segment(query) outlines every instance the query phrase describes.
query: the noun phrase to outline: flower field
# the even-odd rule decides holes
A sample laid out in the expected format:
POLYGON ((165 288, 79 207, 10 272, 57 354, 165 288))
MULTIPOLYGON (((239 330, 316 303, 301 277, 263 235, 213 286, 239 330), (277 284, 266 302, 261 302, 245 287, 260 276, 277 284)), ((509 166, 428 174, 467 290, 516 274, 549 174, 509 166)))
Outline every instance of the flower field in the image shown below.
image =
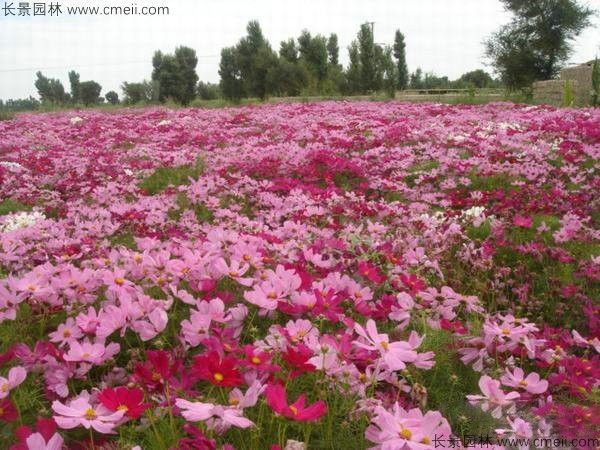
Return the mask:
POLYGON ((509 446, 498 439, 577 438, 579 448, 593 449, 600 430, 600 228, 600 110, 493 104, 482 106, 354 102, 328 102, 219 109, 152 109, 26 114, 0 124, 0 449, 326 449, 535 448, 524 441, 509 446))

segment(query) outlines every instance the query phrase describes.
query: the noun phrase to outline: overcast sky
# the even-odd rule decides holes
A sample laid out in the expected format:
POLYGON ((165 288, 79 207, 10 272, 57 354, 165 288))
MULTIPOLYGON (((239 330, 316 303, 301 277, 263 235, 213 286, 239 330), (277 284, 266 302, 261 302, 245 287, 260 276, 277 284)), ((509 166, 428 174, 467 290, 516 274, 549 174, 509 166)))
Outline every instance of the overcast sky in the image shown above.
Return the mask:
MULTIPOLYGON (((290 37, 297 37, 303 29, 322 34, 338 33, 341 62, 347 64, 347 47, 354 38, 361 23, 375 21, 375 42, 392 44, 395 30, 399 29, 405 34, 407 46, 407 61, 410 72, 417 68, 456 78, 466 71, 485 67, 482 40, 509 19, 499 0, 96 0, 59 0, 64 14, 66 5, 130 6, 137 5, 169 6, 169 16, 105 16, 5 17, 2 8, 5 0, 0 0, 0 99, 19 98, 37 94, 34 86, 35 72, 41 69, 46 76, 61 79, 67 91, 69 87, 67 73, 72 68, 80 73, 82 81, 92 79, 103 85, 103 94, 114 89, 121 95, 120 85, 124 81, 139 81, 149 78, 152 70, 151 59, 154 51, 172 52, 177 45, 185 45, 195 49, 199 58, 197 71, 201 80, 217 82, 219 54, 222 47, 234 45, 245 32, 248 20, 257 19, 275 50, 279 50, 279 42, 290 37)), ((597 16, 594 20, 595 28, 588 29, 576 41, 572 62, 584 62, 600 53, 600 20, 597 16)), ((599 4, 598 0, 583 0, 591 6, 599 4)), ((13 0, 15 6, 21 0, 13 0)))

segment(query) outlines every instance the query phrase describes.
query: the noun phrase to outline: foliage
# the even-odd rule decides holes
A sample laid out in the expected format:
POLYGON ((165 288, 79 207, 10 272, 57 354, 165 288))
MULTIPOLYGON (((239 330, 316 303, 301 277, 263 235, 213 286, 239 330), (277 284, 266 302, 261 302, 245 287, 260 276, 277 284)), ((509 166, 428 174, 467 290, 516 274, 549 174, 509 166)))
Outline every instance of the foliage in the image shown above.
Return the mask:
POLYGON ((115 105, 119 103, 119 98, 118 94, 114 91, 111 90, 105 94, 105 97, 107 102, 113 105, 115 105))
POLYGON ((64 104, 69 100, 69 96, 66 94, 63 84, 57 79, 51 79, 44 76, 40 70, 36 74, 35 86, 42 102, 45 102, 57 104, 64 104))
POLYGON ((568 107, 572 107, 574 103, 574 94, 571 80, 565 80, 564 82, 563 95, 563 106, 568 107))
POLYGON ((152 79, 158 86, 158 98, 161 102, 165 102, 169 98, 183 105, 187 105, 195 97, 198 78, 195 70, 198 61, 195 50, 188 47, 181 46, 176 49, 174 55, 164 54, 160 51, 155 52, 152 62, 153 66, 152 79))
POLYGON ((86 106, 100 103, 100 95, 102 88, 100 84, 94 81, 84 81, 79 84, 77 91, 79 100, 86 106))
POLYGON ((397 30, 395 34, 394 47, 393 49, 394 53, 394 57, 396 60, 398 81, 397 86, 399 90, 403 90, 408 87, 409 75, 408 69, 406 61, 406 48, 404 35, 402 34, 400 30, 397 30))
POLYGON ((203 100, 214 100, 221 97, 221 93, 219 85, 208 82, 204 82, 200 81, 197 87, 197 97, 203 100))
POLYGON ((593 106, 600 106, 600 61, 596 58, 593 64, 592 71, 592 102, 591 102, 593 106))
POLYGON ((503 0, 506 9, 514 15, 512 21, 493 34, 486 42, 486 54, 508 89, 519 89, 529 86, 533 81, 551 79, 555 77, 572 51, 571 41, 588 26, 593 12, 590 8, 583 6, 576 0, 549 0, 539 1, 517 0, 503 0))

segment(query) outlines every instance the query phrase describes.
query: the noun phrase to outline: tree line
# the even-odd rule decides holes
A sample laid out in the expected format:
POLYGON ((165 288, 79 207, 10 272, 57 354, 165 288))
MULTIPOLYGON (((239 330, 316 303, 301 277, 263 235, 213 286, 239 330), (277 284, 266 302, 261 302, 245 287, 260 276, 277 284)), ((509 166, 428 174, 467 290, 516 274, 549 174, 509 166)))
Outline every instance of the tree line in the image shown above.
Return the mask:
MULTIPOLYGON (((407 67, 405 38, 400 30, 396 30, 392 46, 375 43, 372 28, 367 24, 362 25, 347 49, 349 63, 345 69, 340 63, 340 51, 337 34, 314 35, 305 29, 298 37, 281 41, 277 50, 273 49, 257 21, 248 22, 244 36, 235 45, 221 50, 219 69, 220 80, 218 84, 200 81, 196 72, 198 60, 195 50, 185 46, 177 47, 172 55, 157 50, 152 59, 153 70, 149 81, 121 83, 122 102, 128 104, 172 102, 187 105, 196 98, 207 100, 222 98, 234 101, 249 97, 264 99, 270 96, 353 95, 386 92, 391 98, 397 90, 411 89, 504 87, 510 90, 527 89, 533 81, 554 78, 572 53, 572 41, 588 26, 594 11, 579 4, 577 0, 500 0, 514 18, 485 41, 485 54, 499 77, 495 79, 483 69, 468 72, 455 80, 416 68, 411 74, 407 67)), ((112 90, 101 96, 102 86, 94 80, 81 81, 78 73, 72 70, 69 75, 70 92, 66 91, 60 80, 49 78, 37 71, 35 85, 41 102, 62 105, 93 105, 105 102, 115 104, 121 102, 118 94, 112 90)), ((0 109, 24 110, 39 107, 39 101, 31 98, 0 102, 0 109)))

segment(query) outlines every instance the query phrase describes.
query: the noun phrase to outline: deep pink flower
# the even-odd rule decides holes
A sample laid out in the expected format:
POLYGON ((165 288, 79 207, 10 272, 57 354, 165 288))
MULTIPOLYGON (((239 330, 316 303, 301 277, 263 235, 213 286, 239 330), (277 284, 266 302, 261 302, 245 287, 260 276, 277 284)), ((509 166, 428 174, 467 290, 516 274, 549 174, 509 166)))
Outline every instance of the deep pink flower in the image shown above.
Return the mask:
POLYGON ((294 403, 288 405, 286 394, 284 387, 280 383, 268 384, 265 392, 267 404, 272 408, 274 412, 280 415, 296 421, 318 421, 327 411, 326 403, 320 400, 305 408, 305 394, 300 395, 294 403))

